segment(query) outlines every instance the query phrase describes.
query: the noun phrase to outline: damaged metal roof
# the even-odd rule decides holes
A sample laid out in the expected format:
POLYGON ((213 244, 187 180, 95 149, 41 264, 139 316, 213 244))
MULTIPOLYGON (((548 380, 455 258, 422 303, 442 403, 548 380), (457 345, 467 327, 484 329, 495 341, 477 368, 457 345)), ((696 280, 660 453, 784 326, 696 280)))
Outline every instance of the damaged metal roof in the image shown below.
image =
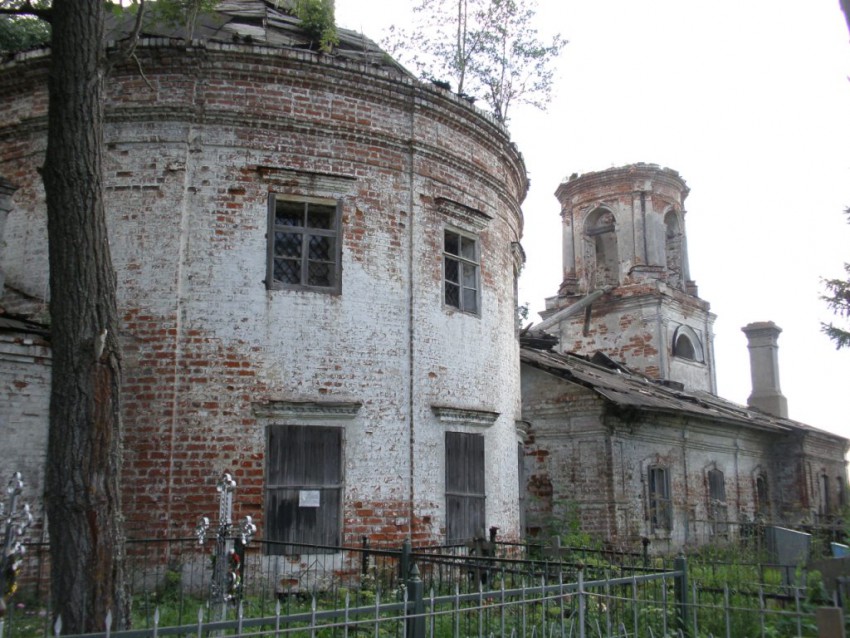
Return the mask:
POLYGON ((587 388, 618 407, 635 409, 641 411, 682 415, 723 422, 756 429, 773 431, 779 433, 797 431, 817 432, 843 440, 840 436, 788 419, 777 417, 721 398, 707 392, 685 390, 678 384, 649 378, 603 356, 591 359, 571 354, 559 354, 522 347, 520 353, 522 362, 587 388))
MULTIPOLYGON (((199 13, 190 31, 187 26, 169 21, 157 14, 155 4, 145 13, 139 38, 163 38, 171 40, 241 44, 308 50, 316 50, 316 44, 305 30, 301 29, 301 22, 293 13, 291 0, 268 1, 262 0, 226 0, 217 4, 213 11, 199 13)), ((405 77, 415 77, 391 57, 373 41, 359 32, 337 27, 338 43, 331 53, 325 55, 361 64, 383 67, 405 77)), ((106 33, 108 41, 120 41, 133 31, 135 17, 129 12, 107 15, 106 33)))

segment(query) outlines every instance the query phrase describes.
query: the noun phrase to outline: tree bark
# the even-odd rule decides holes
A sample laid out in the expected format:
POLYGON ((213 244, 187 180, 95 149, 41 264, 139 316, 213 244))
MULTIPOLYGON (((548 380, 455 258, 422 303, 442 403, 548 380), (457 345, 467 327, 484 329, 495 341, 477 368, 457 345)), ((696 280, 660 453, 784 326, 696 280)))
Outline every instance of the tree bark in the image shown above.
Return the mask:
POLYGON ((121 427, 119 395, 121 378, 115 276, 110 257, 103 198, 102 155, 104 41, 102 0, 64 0, 53 3, 47 151, 43 171, 47 207, 50 281, 50 307, 53 362, 45 494, 51 550, 51 594, 54 614, 61 615, 64 634, 103 630, 107 612, 112 611, 113 628, 124 628, 129 618, 123 571, 124 549, 120 499, 121 427))

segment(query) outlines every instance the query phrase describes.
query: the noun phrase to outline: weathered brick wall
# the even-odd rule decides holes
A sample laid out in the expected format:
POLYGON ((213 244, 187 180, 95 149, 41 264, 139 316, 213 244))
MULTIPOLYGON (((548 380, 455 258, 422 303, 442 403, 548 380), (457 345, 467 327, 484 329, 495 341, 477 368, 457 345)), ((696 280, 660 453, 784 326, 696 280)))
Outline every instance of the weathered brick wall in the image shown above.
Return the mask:
POLYGON ((560 351, 591 355, 598 350, 652 377, 678 381, 691 389, 716 392, 713 353, 713 316, 709 311, 709 304, 697 297, 695 283, 690 280, 685 237, 684 204, 689 189, 675 171, 648 164, 637 164, 572 177, 560 185, 556 194, 561 204, 563 243, 563 280, 558 296, 547 299, 547 316, 575 303, 591 292, 610 286, 613 290, 593 303, 588 322, 583 311, 559 323, 560 351), (672 355, 673 338, 680 325, 692 329, 699 339, 702 355, 698 362, 679 360, 672 355), (617 255, 598 256, 596 244, 600 237, 609 237, 606 250, 617 255), (602 279, 599 263, 609 262, 613 274, 602 279), (605 210, 611 223, 597 227, 599 210, 605 210), (664 220, 670 215, 677 220, 669 230, 664 220))
POLYGON ((559 352, 591 355, 597 351, 603 352, 615 360, 654 378, 671 379, 682 383, 690 390, 716 391, 716 381, 714 377, 713 315, 709 313, 705 302, 672 289, 659 282, 649 282, 645 284, 618 288, 591 306, 590 320, 586 325, 584 312, 566 319, 560 324, 561 341, 558 347, 559 352), (699 361, 684 360, 673 355, 673 342, 676 331, 681 326, 688 326, 699 336, 702 354, 699 361))
MULTIPOLYGON (((639 549, 642 536, 650 539, 653 552, 671 552, 688 545, 704 544, 725 530, 714 525, 709 497, 708 471, 720 470, 724 479, 727 530, 733 536, 741 532, 740 525, 760 520, 767 522, 796 523, 812 509, 805 501, 801 506, 801 492, 810 500, 818 488, 816 478, 801 490, 798 467, 811 465, 817 458, 824 469, 811 474, 827 473, 835 484, 843 475, 842 451, 828 435, 809 433, 808 445, 779 431, 767 432, 724 423, 672 415, 652 417, 647 413, 615 413, 591 390, 523 364, 522 368, 523 416, 528 424, 525 461, 528 527, 533 534, 553 532, 553 525, 568 520, 571 506, 579 515, 583 530, 617 544, 639 549), (667 531, 650 527, 648 503, 648 469, 653 466, 667 469, 673 510, 672 530, 667 531), (767 502, 758 503, 757 478, 764 477, 767 487, 767 502)), ((837 506, 837 493, 831 498, 837 506)))
POLYGON ((32 540, 41 526, 43 482, 49 408, 51 357, 49 346, 42 337, 23 332, 3 331, 0 335, 0 407, 0 431, 3 437, 2 452, 0 456, 0 483, 2 499, 8 505, 5 489, 14 472, 20 472, 24 483, 21 501, 29 503, 36 519, 36 526, 28 534, 28 540, 32 540))
POLYGON ((592 392, 526 365, 522 365, 523 417, 528 423, 525 451, 525 471, 527 483, 527 499, 526 506, 527 526, 532 535, 546 535, 570 523, 575 514, 579 514, 582 530, 601 538, 616 540, 618 533, 613 516, 615 509, 612 476, 614 465, 604 420, 605 403, 592 392))
MULTIPOLYGON (((216 512, 214 483, 222 469, 233 472, 239 484, 236 515, 252 513, 262 522, 266 425, 283 422, 344 426, 344 540, 396 540, 413 532, 415 539, 441 539, 444 529, 444 433, 446 428, 482 432, 487 440, 487 522, 509 538, 518 536, 516 448, 520 406, 511 244, 521 236, 520 204, 527 186, 523 164, 501 128, 452 95, 375 69, 351 65, 326 56, 233 45, 172 48, 147 41, 137 50, 146 80, 133 64, 115 71, 108 84, 105 174, 110 233, 124 325, 125 503, 129 535, 186 535, 200 515, 216 512), (335 198, 342 202, 342 294, 336 295, 265 289, 268 196, 272 193, 335 198), (481 316, 459 313, 442 304, 442 229, 446 225, 477 233, 481 252, 481 316), (360 402, 356 415, 342 421, 328 415, 275 418, 258 415, 257 407, 275 402, 360 402), (498 414, 489 427, 441 422, 433 405, 498 414), (470 218, 455 210, 480 211, 470 218)), ((18 284, 43 293, 43 204, 36 172, 43 152, 44 125, 40 83, 23 85, 24 79, 43 74, 43 60, 18 61, 0 72, 1 107, 17 115, 0 129, 0 171, 17 185, 2 267, 18 284)))

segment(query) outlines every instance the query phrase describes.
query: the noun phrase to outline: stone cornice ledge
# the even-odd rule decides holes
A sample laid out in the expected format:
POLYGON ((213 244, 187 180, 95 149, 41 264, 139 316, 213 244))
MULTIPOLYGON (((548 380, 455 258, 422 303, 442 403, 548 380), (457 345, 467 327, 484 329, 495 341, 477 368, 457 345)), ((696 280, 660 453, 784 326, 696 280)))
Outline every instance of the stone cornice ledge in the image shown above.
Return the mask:
POLYGON ((467 425, 485 427, 493 426, 500 413, 490 411, 478 410, 432 405, 431 408, 433 412, 442 423, 456 425, 467 425))
POLYGON ((354 418, 362 406, 362 402, 346 401, 325 401, 321 402, 309 401, 279 400, 270 400, 266 402, 256 402, 251 405, 254 416, 258 418, 277 419, 283 418, 304 420, 313 419, 320 419, 324 420, 331 419, 345 420, 354 418))

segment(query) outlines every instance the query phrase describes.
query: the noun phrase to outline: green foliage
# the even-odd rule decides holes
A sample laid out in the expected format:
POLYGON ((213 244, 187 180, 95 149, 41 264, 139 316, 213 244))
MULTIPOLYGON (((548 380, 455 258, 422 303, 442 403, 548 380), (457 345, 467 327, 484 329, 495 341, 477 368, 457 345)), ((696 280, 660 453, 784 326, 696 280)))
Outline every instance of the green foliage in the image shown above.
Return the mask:
POLYGON ((50 42, 51 32, 49 24, 37 18, 26 16, 0 16, 0 53, 9 53, 31 49, 46 45, 50 42))
POLYGON ((294 10, 295 14, 301 21, 302 27, 311 37, 321 52, 330 53, 339 42, 335 24, 334 9, 332 0, 295 0, 294 10))
POLYGON ((554 76, 553 63, 567 42, 559 35, 554 35, 548 43, 542 40, 533 26, 535 12, 532 0, 421 0, 414 10, 417 19, 412 30, 392 29, 387 45, 401 61, 412 66, 425 78, 443 81, 450 79, 455 82, 458 94, 465 96, 469 94, 486 102, 497 119, 507 122, 510 106, 522 102, 543 109, 551 98, 554 76))
POLYGON ((213 12, 219 3, 219 0, 159 0, 146 5, 149 9, 150 14, 154 20, 158 20, 167 24, 186 27, 186 37, 189 41, 193 38, 196 21, 199 14, 213 12))
MULTIPOLYGON (((822 330, 836 346, 837 350, 850 346, 850 263, 845 263, 844 268, 847 278, 843 279, 838 278, 822 280, 827 292, 821 298, 835 315, 844 320, 844 326, 831 322, 827 324, 821 323, 822 330)), ((850 207, 844 211, 850 223, 850 207)))
POLYGON ((543 527, 548 539, 555 537, 559 538, 563 547, 599 548, 599 539, 595 539, 589 534, 582 530, 580 509, 577 502, 565 499, 554 502, 552 514, 544 522, 543 527))

